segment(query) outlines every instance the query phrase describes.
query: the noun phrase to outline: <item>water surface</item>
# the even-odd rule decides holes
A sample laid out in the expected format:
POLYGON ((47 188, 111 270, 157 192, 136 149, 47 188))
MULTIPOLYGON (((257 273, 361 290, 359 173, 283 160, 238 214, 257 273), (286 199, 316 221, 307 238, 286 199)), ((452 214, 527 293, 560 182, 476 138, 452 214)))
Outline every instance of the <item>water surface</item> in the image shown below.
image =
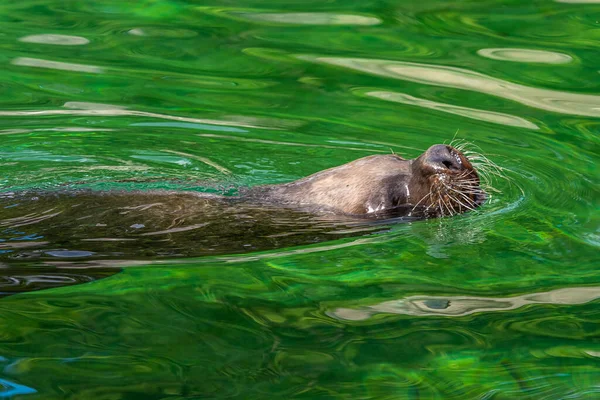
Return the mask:
MULTIPOLYGON (((371 154, 395 153, 412 159, 431 145, 458 138, 472 143, 504 170, 505 179, 495 180, 498 191, 480 211, 446 219, 405 223, 348 237, 321 238, 313 243, 211 256, 96 257, 90 247, 56 247, 40 261, 28 261, 12 256, 48 238, 4 224, 0 230, 0 284, 9 292, 58 286, 0 298, 0 398, 37 399, 361 398, 366 399, 595 399, 599 393, 600 226, 599 205, 600 60, 598 53, 600 5, 593 1, 312 1, 206 1, 77 2, 24 0, 0 5, 0 191, 138 190, 177 189, 226 194, 238 187, 285 182, 371 154)), ((0 209, 0 220, 5 222, 11 211, 0 209)))

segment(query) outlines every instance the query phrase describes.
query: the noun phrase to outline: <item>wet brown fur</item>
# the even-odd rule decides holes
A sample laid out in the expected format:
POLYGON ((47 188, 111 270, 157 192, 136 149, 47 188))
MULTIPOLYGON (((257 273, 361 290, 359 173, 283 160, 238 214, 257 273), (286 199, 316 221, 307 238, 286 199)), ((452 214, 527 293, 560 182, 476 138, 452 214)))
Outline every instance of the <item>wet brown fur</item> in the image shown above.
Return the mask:
POLYGON ((407 205, 413 210, 418 207, 433 216, 442 216, 455 214, 476 208, 485 199, 485 194, 479 186, 479 178, 471 163, 462 153, 450 146, 437 145, 429 149, 416 159, 408 160, 393 154, 368 156, 337 167, 331 168, 290 183, 252 188, 242 195, 247 198, 254 198, 264 202, 298 206, 308 209, 355 215, 379 215, 404 206, 402 213, 406 214, 407 205), (454 164, 453 169, 447 168, 437 162, 432 162, 432 149, 442 147, 448 150, 454 164))
POLYGON ((340 166, 328 169, 290 183, 253 189, 250 193, 255 194, 260 194, 271 201, 278 201, 284 204, 294 204, 302 206, 318 206, 328 210, 348 214, 366 214, 370 205, 374 208, 381 204, 390 208, 394 202, 390 195, 390 183, 400 176, 407 177, 411 175, 411 164, 399 156, 391 155, 375 155, 362 158, 340 166))

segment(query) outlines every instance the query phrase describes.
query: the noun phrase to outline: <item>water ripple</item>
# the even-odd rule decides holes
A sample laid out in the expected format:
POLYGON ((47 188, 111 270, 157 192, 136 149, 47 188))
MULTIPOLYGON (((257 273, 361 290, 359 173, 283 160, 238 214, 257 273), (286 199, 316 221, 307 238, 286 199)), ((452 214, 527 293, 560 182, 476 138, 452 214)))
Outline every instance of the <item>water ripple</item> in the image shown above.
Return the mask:
POLYGON ((358 15, 330 13, 313 13, 309 12, 297 13, 271 13, 249 12, 241 12, 231 11, 226 14, 253 21, 277 23, 282 24, 309 25, 373 25, 377 25, 381 23, 380 19, 375 17, 358 15))
POLYGON ((344 67, 371 74, 429 85, 434 85, 478 92, 515 101, 528 106, 558 113, 585 116, 600 117, 600 96, 537 88, 514 83, 462 68, 397 61, 354 58, 307 56, 298 56, 299 59, 344 67))
POLYGON ((143 36, 163 38, 189 38, 194 37, 198 35, 198 33, 191 30, 181 28, 165 27, 157 27, 149 26, 147 27, 133 28, 126 33, 136 36, 143 36))
MULTIPOLYGON (((65 109, 45 110, 15 111, 0 111, 0 116, 32 116, 55 115, 103 116, 142 116, 154 118, 213 125, 222 125, 255 128, 259 127, 248 123, 235 121, 224 121, 184 117, 155 113, 141 111, 129 110, 124 107, 107 104, 103 104, 83 102, 68 102, 63 105, 65 109)), ((260 127, 263 129, 278 129, 271 127, 260 127)))
POLYGON ((589 4, 600 3, 600 0, 554 0, 558 3, 563 3, 582 4, 589 4))
POLYGON ((480 56, 496 60, 528 63, 565 64, 572 61, 572 57, 565 54, 543 50, 522 49, 516 48, 488 48, 478 50, 477 52, 480 56))
POLYGON ((367 96, 398 103, 416 106, 457 115, 478 120, 504 125, 538 130, 539 127, 526 119, 511 115, 487 110, 483 110, 437 102, 415 97, 402 93, 375 90, 369 91, 361 89, 359 93, 367 96))
POLYGON ((104 72, 103 68, 97 66, 63 62, 54 61, 24 57, 20 57, 15 59, 10 62, 14 65, 59 70, 80 72, 95 73, 102 73, 104 72))
POLYGON ((15 396, 25 395, 29 394, 38 393, 35 389, 22 385, 0 378, 0 394, 0 398, 11 398, 15 396))
POLYGON ((40 34, 38 35, 31 35, 25 36, 19 39, 19 41, 27 43, 36 43, 41 44, 60 45, 68 46, 75 45, 85 45, 91 42, 84 37, 67 35, 55 34, 40 34))
POLYGON ((359 321, 367 319, 377 314, 400 314, 420 316, 430 316, 437 315, 457 317, 464 316, 476 313, 513 310, 530 304, 555 304, 568 305, 583 304, 600 298, 600 287, 575 287, 554 290, 547 292, 528 294, 512 297, 497 298, 468 296, 413 296, 398 300, 389 301, 359 309, 339 308, 327 314, 336 319, 359 321))

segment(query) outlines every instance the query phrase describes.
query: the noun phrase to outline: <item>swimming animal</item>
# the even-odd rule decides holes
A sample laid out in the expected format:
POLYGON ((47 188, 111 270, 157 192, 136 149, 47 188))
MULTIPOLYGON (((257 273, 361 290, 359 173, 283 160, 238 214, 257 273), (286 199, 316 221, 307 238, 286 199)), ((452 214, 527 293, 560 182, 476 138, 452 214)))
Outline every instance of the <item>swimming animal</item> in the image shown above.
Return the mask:
POLYGON ((487 195, 481 185, 478 173, 463 152, 452 146, 434 145, 417 158, 407 160, 393 154, 368 156, 343 165, 322 171, 290 183, 257 186, 240 190, 237 196, 221 196, 190 191, 111 191, 65 190, 54 192, 0 192, 0 295, 83 282, 118 272, 123 260, 138 260, 243 253, 317 243, 344 237, 362 235, 383 230, 389 223, 452 215, 475 209, 485 201, 487 195), (120 267, 111 269, 111 261, 120 267))
POLYGON ((484 202, 486 194, 480 186, 480 179, 472 164, 462 152, 448 145, 434 145, 417 158, 408 161, 395 154, 368 156, 338 167, 331 168, 290 183, 270 186, 259 186, 244 192, 243 197, 270 204, 291 205, 309 210, 359 216, 447 216, 474 209, 484 202))

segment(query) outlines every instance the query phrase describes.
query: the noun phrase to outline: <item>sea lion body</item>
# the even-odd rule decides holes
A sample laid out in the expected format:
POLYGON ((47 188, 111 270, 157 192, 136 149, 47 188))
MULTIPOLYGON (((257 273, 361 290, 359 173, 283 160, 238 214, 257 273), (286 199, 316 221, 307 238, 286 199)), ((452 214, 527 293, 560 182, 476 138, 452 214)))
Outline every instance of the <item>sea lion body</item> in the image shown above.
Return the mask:
POLYGON ((271 203, 294 205, 311 209, 354 215, 372 214, 390 209, 404 202, 409 196, 408 184, 411 172, 411 163, 398 156, 391 155, 375 155, 362 158, 343 165, 325 170, 293 182, 289 183, 251 189, 245 195, 249 197, 261 198, 271 203))
POLYGON ((450 215, 476 208, 485 200, 485 194, 479 186, 479 177, 469 160, 460 152, 452 147, 444 145, 434 145, 416 159, 408 160, 394 154, 368 156, 337 167, 328 169, 290 183, 268 186, 260 186, 244 192, 243 196, 272 204, 291 205, 314 211, 323 211, 341 214, 360 216, 399 216, 409 214, 413 211, 426 209, 429 215, 450 215))
POLYGON ((393 154, 368 156, 337 167, 328 169, 290 183, 259 186, 241 190, 238 196, 221 196, 191 191, 107 191, 75 190, 52 192, 0 192, 0 266, 5 272, 0 275, 0 295, 87 281, 116 272, 111 268, 112 260, 134 260, 244 253, 313 244, 344 237, 380 232, 388 222, 375 221, 395 216, 394 222, 451 215, 473 209, 483 202, 486 194, 480 189, 478 175, 464 155, 452 147, 437 144, 415 159, 407 160, 393 154), (91 267, 96 273, 85 272, 91 267))

